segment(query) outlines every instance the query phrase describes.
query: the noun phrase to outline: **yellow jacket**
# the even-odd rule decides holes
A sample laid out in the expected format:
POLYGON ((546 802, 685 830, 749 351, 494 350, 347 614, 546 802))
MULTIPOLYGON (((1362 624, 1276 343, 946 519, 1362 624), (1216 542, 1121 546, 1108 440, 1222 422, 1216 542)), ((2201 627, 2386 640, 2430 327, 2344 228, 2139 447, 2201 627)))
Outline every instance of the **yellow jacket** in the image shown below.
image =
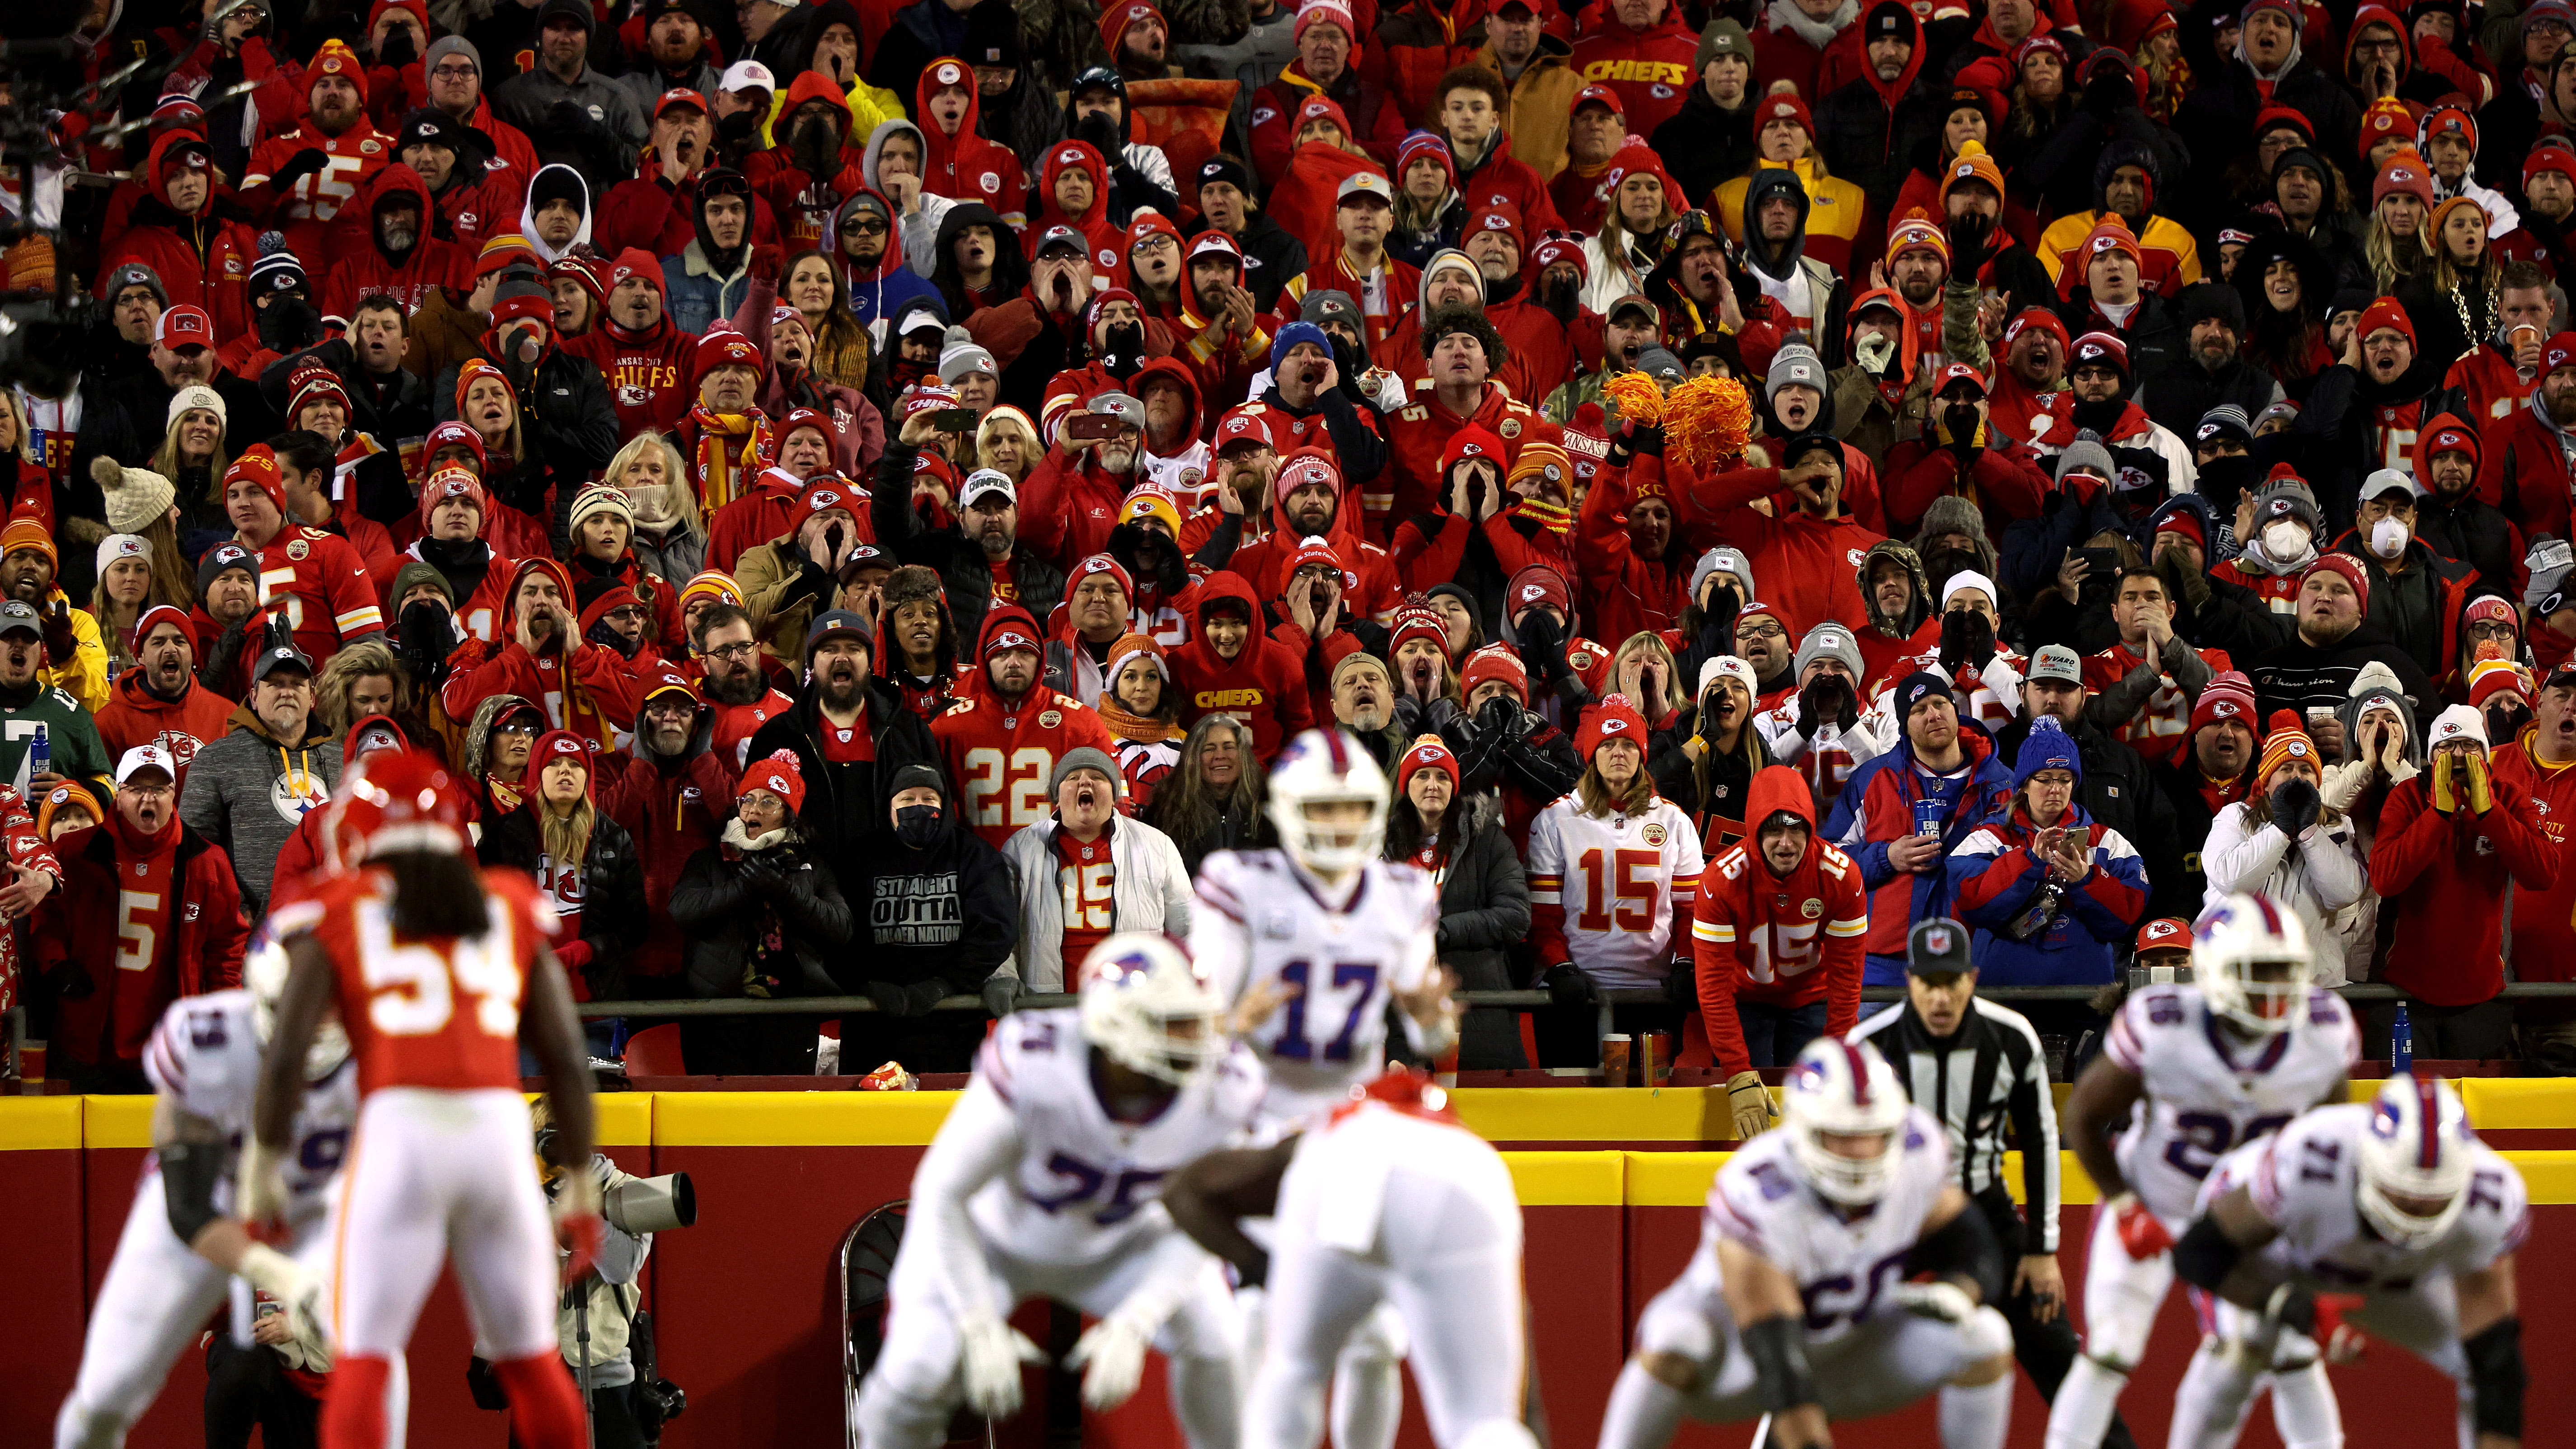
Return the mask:
POLYGON ((67 609, 77 643, 73 660, 67 666, 39 668, 38 681, 42 685, 60 688, 94 716, 110 703, 110 684, 107 655, 97 621, 87 610, 71 607, 63 590, 50 590, 43 609, 49 610, 59 603, 67 609))
MULTIPOLYGON (((1866 193, 1854 182, 1829 176, 1818 177, 1813 159, 1803 158, 1787 167, 1797 175, 1809 199, 1805 254, 1816 257, 1839 272, 1849 270, 1868 205, 1866 193)), ((1737 248, 1745 244, 1744 203, 1751 176, 1750 172, 1721 183, 1712 194, 1710 210, 1737 248)))
MULTIPOLYGON (((2164 216, 2151 214, 2144 232, 2138 238, 2141 255, 2141 287, 2169 297, 2203 276, 2193 236, 2183 227, 2164 216)), ((2105 214, 2100 212, 2065 214, 2043 230, 2037 254, 2052 280, 2059 280, 2067 257, 2080 248, 2105 214)))

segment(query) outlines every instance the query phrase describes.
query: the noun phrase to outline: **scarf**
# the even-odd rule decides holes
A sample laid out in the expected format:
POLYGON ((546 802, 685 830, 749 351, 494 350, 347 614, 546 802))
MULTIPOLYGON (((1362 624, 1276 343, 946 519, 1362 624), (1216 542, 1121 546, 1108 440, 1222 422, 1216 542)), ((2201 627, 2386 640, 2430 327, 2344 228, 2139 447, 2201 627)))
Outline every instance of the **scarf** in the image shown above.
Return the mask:
POLYGON ((1794 0, 1771 0, 1764 22, 1772 32, 1788 31, 1813 49, 1823 51, 1850 25, 1858 15, 1857 0, 1844 0, 1827 20, 1820 22, 1809 18, 1799 9, 1794 0))
POLYGON ((1135 714, 1125 709, 1113 694, 1104 692, 1095 710, 1110 731, 1114 741, 1125 744, 1179 743, 1187 733, 1174 723, 1135 714))
MULTIPOLYGON (((767 900, 748 900, 751 931, 746 946, 741 984, 744 996, 764 999, 787 994, 789 985, 800 977, 787 940, 785 924, 775 905, 767 900)), ((772 863, 783 869, 795 869, 799 863, 793 851, 785 847, 787 832, 783 827, 751 838, 738 815, 727 823, 721 839, 728 857, 737 860, 754 853, 779 851, 772 863)))
POLYGON ((1508 512, 1515 518, 1525 518, 1562 541, 1569 536, 1573 517, 1571 509, 1550 500, 1532 497, 1522 499, 1512 505, 1508 512))
POLYGON ((743 491, 743 481, 775 463, 778 443, 771 422, 756 406, 740 414, 717 414, 700 402, 693 405, 687 417, 698 429, 693 467, 702 508, 711 512, 730 502, 743 491))

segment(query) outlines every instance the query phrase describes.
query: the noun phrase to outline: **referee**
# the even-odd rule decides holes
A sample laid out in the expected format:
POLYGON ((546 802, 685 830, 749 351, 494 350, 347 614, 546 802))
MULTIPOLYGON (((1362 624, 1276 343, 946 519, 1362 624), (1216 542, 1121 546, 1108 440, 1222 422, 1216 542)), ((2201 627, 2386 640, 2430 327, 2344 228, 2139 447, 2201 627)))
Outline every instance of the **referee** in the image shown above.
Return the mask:
MULTIPOLYGON (((2022 1244, 2006 1299, 1996 1305, 2011 1325, 2017 1358, 2042 1396, 2051 1401, 2080 1348, 2066 1316, 2064 1281, 2057 1261, 2060 1178, 2055 1106, 2039 1037, 2022 1014, 1975 996, 1977 972, 1968 955, 1969 930, 1953 918, 1929 917, 1913 925, 1907 937, 1907 1000, 1860 1023, 1851 1036, 1877 1046, 1915 1103, 1942 1121, 1959 1168, 1961 1188, 1985 1215, 1999 1242, 2022 1244), (2024 1196, 2032 1209, 2027 1218, 2017 1209, 2003 1177, 2007 1136, 2023 1153, 2024 1196)), ((2104 1449, 2136 1449, 2126 1425, 2115 1417, 2103 1441, 2104 1449)))

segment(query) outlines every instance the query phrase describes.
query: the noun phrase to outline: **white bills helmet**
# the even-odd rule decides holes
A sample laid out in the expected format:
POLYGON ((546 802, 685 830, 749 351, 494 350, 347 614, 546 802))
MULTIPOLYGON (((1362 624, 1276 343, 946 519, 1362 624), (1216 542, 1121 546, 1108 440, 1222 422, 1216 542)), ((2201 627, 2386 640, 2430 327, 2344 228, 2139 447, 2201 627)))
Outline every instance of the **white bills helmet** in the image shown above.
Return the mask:
POLYGON ((1337 726, 1303 731, 1281 749, 1271 771, 1268 810, 1284 848, 1298 863, 1319 874, 1338 875, 1359 869, 1381 853, 1392 797, 1385 772, 1357 741, 1337 726), (1352 803, 1365 806, 1365 815, 1357 821, 1320 822, 1312 818, 1313 807, 1352 803))
POLYGON ((1895 1135, 1904 1124, 1910 1103, 1890 1066, 1871 1045, 1830 1036, 1817 1038, 1802 1050, 1782 1086, 1783 1124, 1791 1135, 1793 1153, 1813 1186, 1822 1196, 1839 1203, 1858 1207, 1876 1202, 1885 1193, 1899 1148, 1895 1135), (1880 1137, 1880 1151, 1858 1157, 1826 1145, 1827 1137, 1880 1137))
POLYGON ((2266 1034, 2289 1032, 2303 1015, 2315 975, 2313 956, 2303 923, 2296 914, 2261 893, 2241 892, 2230 894, 2204 911, 2195 925, 2190 955, 2193 978, 2210 1008, 2246 1030, 2266 1034))
POLYGON ((1184 1085, 1223 1057, 1231 1046, 1221 1029, 1222 1005, 1181 946, 1158 934, 1124 931, 1106 937, 1085 957, 1078 979, 1080 1025, 1085 1039, 1119 1064, 1176 1085, 1184 1085))
MULTIPOLYGON (((243 966, 243 981, 253 998, 253 1027, 259 1041, 264 1047, 274 1035, 276 1007, 289 976, 288 952, 271 937, 263 923, 247 945, 243 966)), ((330 1076, 349 1056, 349 1042, 337 1014, 329 1014, 320 1022, 306 1055, 305 1074, 307 1082, 319 1082, 330 1076)))
POLYGON ((2376 1234, 2400 1249, 2428 1248, 2448 1231, 2466 1206, 2475 1137, 2456 1091, 2437 1078, 2397 1074, 2387 1077, 2376 1096, 2369 1132, 2361 1138, 2357 1196, 2359 1210, 2376 1234))

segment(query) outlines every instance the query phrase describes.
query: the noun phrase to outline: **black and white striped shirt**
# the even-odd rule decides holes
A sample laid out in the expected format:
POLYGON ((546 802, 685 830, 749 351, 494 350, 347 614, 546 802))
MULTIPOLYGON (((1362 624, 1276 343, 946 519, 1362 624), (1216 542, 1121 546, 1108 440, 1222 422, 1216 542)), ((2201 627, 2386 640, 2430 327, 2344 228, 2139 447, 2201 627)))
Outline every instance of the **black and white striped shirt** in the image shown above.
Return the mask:
POLYGON ((1859 1023, 1852 1037, 1870 1041, 1888 1061, 1916 1104, 1942 1120, 1961 1171, 1960 1185, 1971 1197, 2000 1185, 2007 1133, 2024 1155, 2024 1254, 2052 1253, 2058 1248, 2060 1177, 2056 1114, 2044 1056, 2036 1031, 2021 1013, 1979 997, 1954 1036, 1934 1039, 1911 1003, 1900 1003, 1859 1023))

